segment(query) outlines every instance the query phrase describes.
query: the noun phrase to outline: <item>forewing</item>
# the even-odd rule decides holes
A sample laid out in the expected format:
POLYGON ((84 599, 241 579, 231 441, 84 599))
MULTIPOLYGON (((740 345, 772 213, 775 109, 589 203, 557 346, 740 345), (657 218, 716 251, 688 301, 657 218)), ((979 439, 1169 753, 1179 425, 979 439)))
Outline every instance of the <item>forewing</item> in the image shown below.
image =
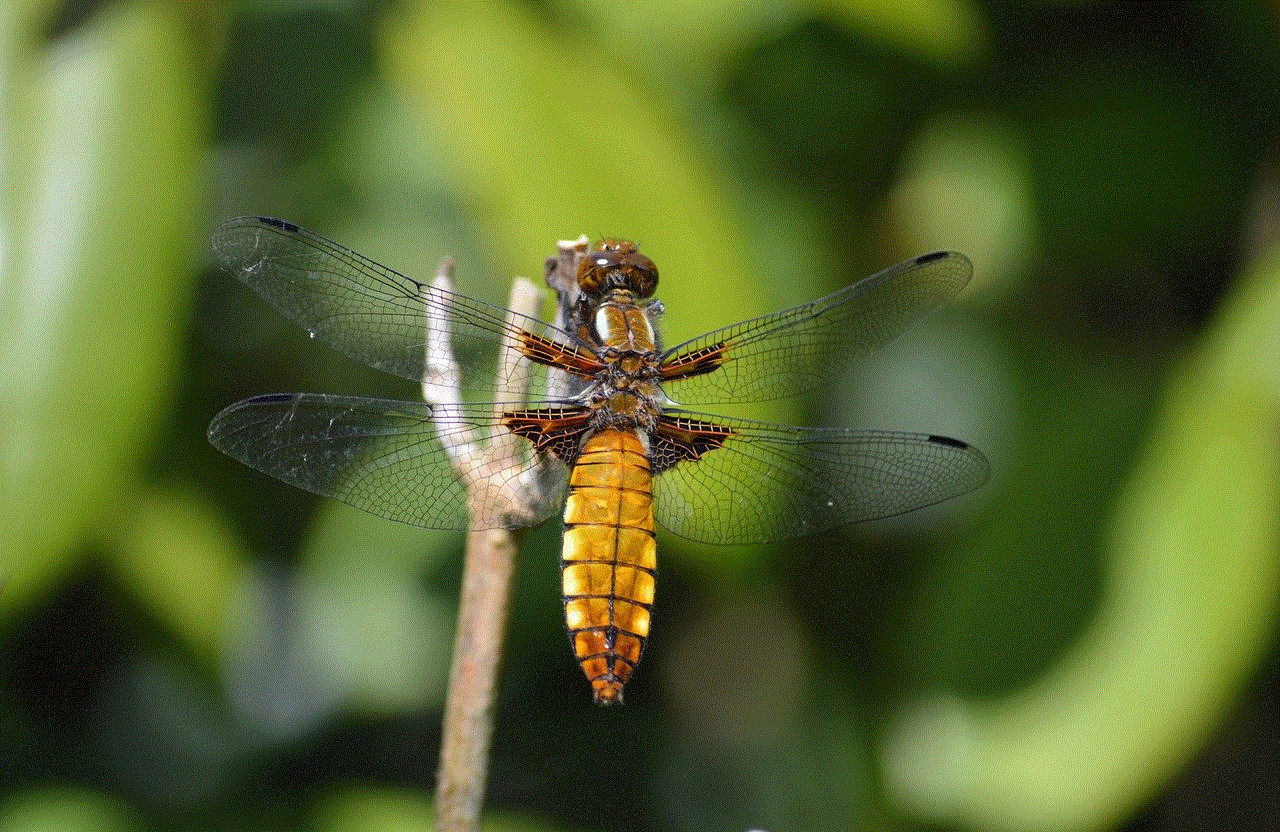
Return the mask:
POLYGON ((949 499, 982 486, 989 477, 989 464, 978 450, 958 440, 925 434, 866 430, 822 429, 785 426, 668 410, 663 417, 684 421, 683 426, 716 425, 718 447, 707 450, 698 458, 678 461, 654 479, 656 520, 667 529, 686 538, 714 544, 741 544, 777 541, 805 536, 841 525, 900 514, 949 499))
POLYGON ((960 253, 937 252, 903 262, 825 297, 797 307, 725 327, 669 349, 662 356, 664 372, 678 375, 683 367, 691 374, 684 377, 669 377, 663 382, 664 390, 674 401, 700 404, 757 402, 789 396, 815 388, 890 340, 932 310, 957 294, 969 280, 973 270, 969 260, 960 253))
MULTIPOLYGON (((213 419, 208 432, 210 443, 238 461, 292 485, 340 501, 388 519, 434 529, 466 529, 469 522, 476 528, 499 528, 518 524, 497 504, 477 506, 478 516, 469 519, 466 490, 455 474, 440 437, 467 436, 470 431, 483 439, 496 420, 488 409, 458 409, 447 414, 420 403, 315 394, 275 394, 250 398, 226 408, 213 419)), ((530 444, 521 439, 504 457, 485 461, 489 470, 477 474, 490 477, 492 488, 528 489, 530 515, 520 525, 533 525, 549 517, 560 507, 565 487, 565 468, 560 462, 533 454, 530 444)))
MULTIPOLYGON (((507 336, 518 340, 522 330, 565 344, 568 335, 542 322, 416 281, 293 224, 270 218, 242 217, 220 225, 212 237, 213 250, 220 263, 283 314, 332 347, 368 366, 416 381, 422 381, 430 326, 446 325, 451 332, 452 352, 462 371, 458 384, 464 387, 518 399, 522 383, 517 370, 504 378, 495 351, 507 336)), ((443 359, 447 353, 438 346, 432 347, 440 352, 432 358, 443 359)))

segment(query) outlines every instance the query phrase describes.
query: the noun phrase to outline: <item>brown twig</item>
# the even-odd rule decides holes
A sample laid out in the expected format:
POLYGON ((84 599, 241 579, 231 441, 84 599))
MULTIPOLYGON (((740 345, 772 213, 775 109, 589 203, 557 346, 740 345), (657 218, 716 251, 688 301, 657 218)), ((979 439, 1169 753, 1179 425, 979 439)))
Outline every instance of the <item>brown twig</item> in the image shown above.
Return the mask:
MULTIPOLYGON (((519 465, 522 438, 497 429, 482 447, 473 432, 453 429, 438 434, 453 461, 455 471, 466 487, 474 526, 468 531, 453 657, 446 699, 436 797, 436 829, 440 832, 476 832, 483 800, 497 686, 517 540, 509 529, 480 529, 476 518, 492 515, 491 506, 502 505, 502 516, 517 517, 530 513, 530 504, 541 499, 533 469, 524 470, 524 476, 514 477, 503 466, 519 465)), ((439 292, 439 302, 429 304, 423 396, 444 418, 461 407, 458 365, 452 354, 447 317, 440 311, 450 295, 452 262, 443 260, 429 292, 439 292)), ((500 358, 499 378, 511 381, 512 391, 527 399, 531 377, 514 344, 506 343, 500 358)), ((516 278, 507 308, 520 315, 537 316, 541 293, 529 281, 516 278)), ((507 402, 497 405, 498 412, 512 404, 507 402)), ((518 324, 513 316, 507 323, 518 324)))
POLYGON ((472 530, 468 532, 453 658, 446 701, 436 795, 436 832, 476 832, 483 799, 504 631, 517 546, 511 531, 500 530, 472 530))

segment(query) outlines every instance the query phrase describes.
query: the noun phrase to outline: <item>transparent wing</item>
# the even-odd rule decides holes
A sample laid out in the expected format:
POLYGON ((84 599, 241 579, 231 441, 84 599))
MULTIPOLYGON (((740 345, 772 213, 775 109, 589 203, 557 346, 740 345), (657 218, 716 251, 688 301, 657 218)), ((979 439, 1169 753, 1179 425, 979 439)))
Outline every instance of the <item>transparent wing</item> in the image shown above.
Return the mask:
POLYGON ((430 326, 446 325, 451 331, 452 351, 462 371, 461 387, 518 398, 521 386, 516 374, 500 378, 495 348, 508 336, 517 337, 523 329, 563 344, 570 340, 565 333, 545 323, 413 280, 312 232, 281 220, 259 217, 241 217, 218 226, 211 240, 218 261, 287 317, 339 351, 368 366, 416 381, 422 380, 430 326), (510 314, 515 325, 505 321, 510 314))
POLYGON ((952 498, 982 486, 989 478, 989 464, 978 450, 958 440, 925 434, 864 430, 820 429, 784 426, 668 410, 663 417, 685 420, 684 426, 712 425, 730 429, 721 446, 706 451, 700 458, 680 461, 654 478, 656 520, 670 531, 690 539, 717 544, 746 544, 797 538, 845 524, 896 515, 952 498))
MULTIPOLYGON (((495 421, 491 410, 460 409, 445 415, 421 403, 316 394, 275 394, 253 397, 230 406, 213 418, 207 435, 213 445, 236 460, 294 486, 341 501, 384 518, 433 529, 466 529, 469 521, 466 493, 451 467, 450 458, 437 436, 476 431, 482 439, 495 421)), ((562 506, 566 471, 559 462, 532 454, 530 444, 523 442, 505 458, 492 460, 490 475, 496 488, 532 486, 529 526, 541 522, 562 506)), ((499 506, 490 505, 473 521, 476 528, 499 528, 514 524, 499 506)))
POLYGON ((973 271, 970 261, 960 253, 937 252, 906 261, 810 303, 719 329, 667 350, 662 357, 665 371, 685 367, 696 374, 664 381, 664 390, 674 401, 700 404, 755 402, 790 396, 815 388, 856 361, 893 339, 911 324, 958 293, 968 282, 973 271))

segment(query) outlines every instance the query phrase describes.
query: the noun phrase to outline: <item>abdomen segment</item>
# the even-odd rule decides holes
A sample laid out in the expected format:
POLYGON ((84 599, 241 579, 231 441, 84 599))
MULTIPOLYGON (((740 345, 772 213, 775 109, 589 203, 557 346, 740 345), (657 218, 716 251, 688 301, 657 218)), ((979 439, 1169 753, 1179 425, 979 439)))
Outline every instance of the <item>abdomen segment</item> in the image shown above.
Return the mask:
POLYGON ((592 686, 597 703, 621 702, 623 688, 642 655, 648 635, 655 587, 656 554, 650 468, 644 448, 635 432, 609 429, 596 432, 584 443, 571 472, 564 517, 565 528, 562 555, 562 579, 566 622, 575 653, 592 686))

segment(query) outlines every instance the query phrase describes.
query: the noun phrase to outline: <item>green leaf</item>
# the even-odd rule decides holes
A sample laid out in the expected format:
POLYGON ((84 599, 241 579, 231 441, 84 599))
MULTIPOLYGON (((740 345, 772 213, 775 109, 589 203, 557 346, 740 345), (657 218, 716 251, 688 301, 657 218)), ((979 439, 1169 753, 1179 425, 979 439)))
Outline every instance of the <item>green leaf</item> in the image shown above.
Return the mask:
POLYGON ((173 491, 145 491, 129 504, 119 522, 110 525, 114 551, 113 565, 125 583, 190 646, 207 658, 213 658, 223 643, 228 618, 247 557, 238 540, 209 506, 194 494, 173 491))
POLYGON ((432 531, 388 521, 334 501, 325 502, 309 535, 301 562, 299 637, 312 664, 334 689, 360 706, 382 711, 401 711, 440 701, 451 654, 452 620, 446 605, 422 586, 421 574, 461 548, 460 533, 432 531))
POLYGON ((794 25, 805 11, 801 3, 780 3, 775 0, 667 0, 659 5, 623 0, 566 0, 563 5, 593 28, 588 37, 597 39, 611 52, 625 55, 628 71, 643 70, 653 83, 664 88, 661 95, 693 101, 694 106, 705 106, 708 98, 715 95, 727 65, 760 41, 777 36, 778 32, 794 25))
POLYGON ((446 606, 410 578, 372 570, 360 575, 310 577, 300 584, 297 637, 311 667, 323 678, 327 686, 356 706, 382 712, 406 711, 437 703, 442 699, 450 656, 451 620, 446 606))
POLYGON ((197 82, 179 12, 165 4, 106 4, 99 15, 51 42, 32 64, 27 86, 9 101, 10 139, 21 153, 7 165, 0 244, 4 256, 0 290, 0 488, 0 568, 0 612, 11 609, 69 565, 79 542, 111 513, 161 414, 175 362, 180 322, 186 314, 192 215, 195 207, 200 120, 197 82))
POLYGON ((847 25, 869 39, 880 41, 921 59, 944 66, 961 64, 971 60, 985 50, 990 40, 990 35, 977 7, 972 3, 953 0, 880 0, 876 2, 865 2, 861 0, 822 0, 811 5, 829 10, 847 25))
POLYGON ((79 788, 55 788, 17 794, 8 798, 0 809, 0 832, 26 832, 31 829, 46 832, 128 832, 142 828, 125 808, 109 797, 79 788))
POLYGON ((303 572, 315 579, 339 584, 375 573, 398 579, 415 579, 461 550, 462 533, 427 530, 401 523, 391 522, 337 501, 325 501, 308 535, 301 565, 303 572))
POLYGON ((1113 826, 1142 805, 1186 764, 1231 708, 1236 694, 1257 667, 1273 633, 1280 590, 1280 338, 1280 257, 1278 253, 1250 270, 1207 331, 1197 352, 1173 379, 1146 448, 1119 500, 1106 547, 1111 571, 1093 622, 1057 664, 1023 691, 987 704, 940 697, 912 709, 892 731, 884 749, 889 788, 905 806, 931 817, 988 829, 1077 830, 1113 826))

